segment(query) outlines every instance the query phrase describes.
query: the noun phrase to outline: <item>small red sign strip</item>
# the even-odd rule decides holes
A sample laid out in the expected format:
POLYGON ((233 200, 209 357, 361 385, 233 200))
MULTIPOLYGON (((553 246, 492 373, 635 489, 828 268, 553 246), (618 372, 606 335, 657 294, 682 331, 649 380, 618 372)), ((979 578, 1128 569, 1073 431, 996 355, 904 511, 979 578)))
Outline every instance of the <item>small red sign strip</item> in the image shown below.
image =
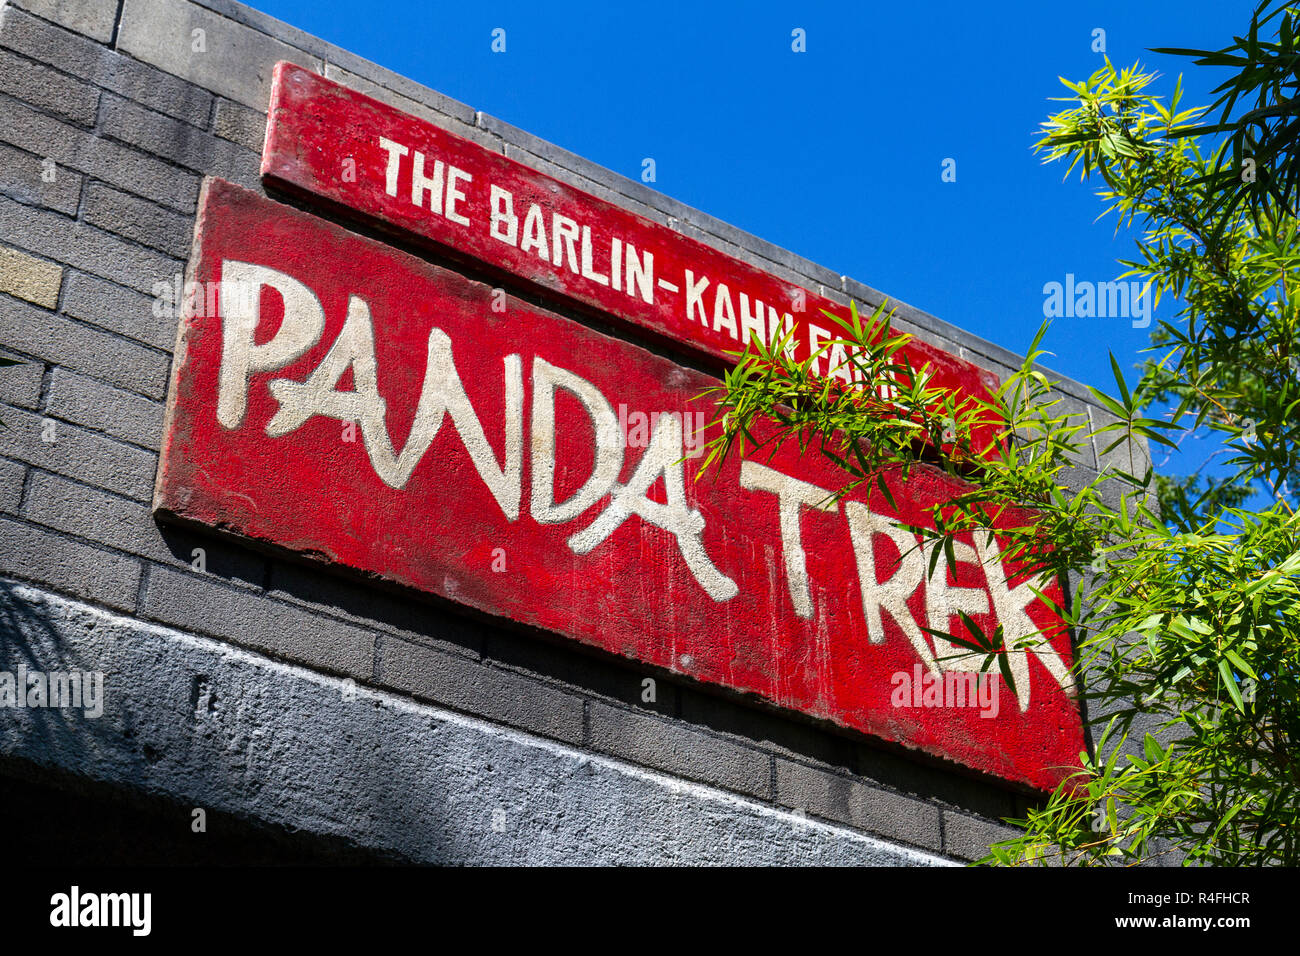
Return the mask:
MULTIPOLYGON (((429 123, 285 61, 276 66, 262 168, 263 179, 274 185, 325 199, 346 210, 498 268, 549 291, 643 327, 714 358, 731 361, 727 352, 742 349, 755 333, 768 344, 789 327, 794 358, 802 360, 842 332, 821 313, 847 314, 843 306, 429 123)), ((918 339, 902 352, 918 370, 928 364, 933 383, 957 394, 984 398, 997 384, 996 375, 918 339)), ((833 348, 819 358, 816 372, 852 382, 855 374, 843 349, 833 348)))
MULTIPOLYGON (((928 504, 952 499, 964 486, 936 468, 922 467, 892 487, 897 513, 878 494, 825 505, 841 476, 832 465, 787 443, 772 459, 735 460, 697 480, 704 427, 716 410, 700 393, 718 381, 374 241, 219 180, 205 183, 169 402, 155 502, 159 516, 207 526, 375 576, 709 683, 759 695, 772 703, 1035 787, 1052 788, 1083 747, 1080 718, 1069 677, 1070 641, 1050 611, 979 536, 956 548, 957 573, 925 581, 925 557, 891 519, 924 522, 928 504), (996 677, 974 678, 979 662, 937 642, 922 629, 955 627, 960 609, 990 633, 1001 622, 1010 642, 1040 626, 1050 628, 1051 642, 1013 656, 1017 694, 996 677)), ((1040 585, 1054 602, 1062 597, 1055 581, 1040 585)))

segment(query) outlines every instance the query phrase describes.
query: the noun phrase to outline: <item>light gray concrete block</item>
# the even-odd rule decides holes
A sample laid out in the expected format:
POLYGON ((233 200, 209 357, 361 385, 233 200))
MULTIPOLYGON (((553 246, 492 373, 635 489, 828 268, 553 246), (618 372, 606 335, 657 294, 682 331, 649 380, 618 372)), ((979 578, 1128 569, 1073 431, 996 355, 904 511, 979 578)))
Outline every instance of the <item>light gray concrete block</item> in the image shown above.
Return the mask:
POLYGON ((166 281, 183 269, 179 260, 117 237, 110 233, 80 222, 71 221, 53 212, 25 206, 0 196, 0 242, 15 245, 90 273, 125 284, 148 294, 159 281, 166 281))
POLYGON ((76 214, 84 176, 69 168, 60 166, 55 162, 0 142, 0 191, 26 204, 43 206, 54 209, 71 216, 76 214))
POLYGON ((16 350, 77 371, 155 399, 160 399, 165 392, 170 363, 169 355, 120 337, 39 309, 14 299, 0 296, 0 340, 16 350))
POLYGON ((179 261, 188 256, 193 228, 193 219, 97 182, 87 188, 83 215, 85 220, 93 225, 151 247, 179 261))
POLYGON ((120 0, 8 0, 13 4, 54 23, 87 36, 102 43, 106 43, 111 39, 120 0))
MULTIPOLYGON (((444 96, 410 81, 396 83, 396 74, 389 74, 389 83, 385 84, 331 62, 325 65, 325 77, 419 117, 497 152, 501 151, 502 143, 499 137, 481 130, 474 125, 474 111, 444 96), (396 91, 392 86, 414 87, 419 99, 396 91)), ((370 64, 372 74, 384 74, 389 72, 370 64)))
MULTIPOLYGON (((169 314, 171 300, 176 298, 175 276, 168 283, 168 296, 149 297, 102 279, 71 270, 66 276, 62 307, 65 314, 146 344, 169 352, 174 348, 180 318, 169 314)), ((136 391, 149 395, 161 394, 161 387, 152 384, 153 378, 137 379, 151 383, 148 388, 134 387, 136 391)), ((163 372, 165 378, 167 363, 164 357, 163 372)))
POLYGON ((155 454, 117 441, 91 431, 31 412, 5 406, 0 415, 6 426, 0 430, 0 455, 22 460, 34 465, 140 501, 150 500, 157 459, 155 454))
POLYGON ((75 123, 85 126, 94 124, 99 96, 98 91, 72 78, 6 50, 0 49, 0 90, 40 108, 57 114, 75 123))
POLYGON ((942 858, 840 828, 461 715, 273 661, 218 642, 140 623, 27 587, 0 586, 0 611, 19 631, 7 654, 21 645, 28 668, 102 673, 105 711, 96 719, 76 710, 23 709, 0 724, 0 751, 106 782, 288 828, 334 837, 424 863, 525 865, 946 865, 942 858))
MULTIPOLYGON (((31 359, 17 358, 21 364, 0 368, 0 402, 34 410, 39 403, 45 367, 43 362, 31 359)), ((11 353, 0 352, 6 358, 16 358, 11 353)))
POLYGON ((216 14, 186 0, 125 0, 118 32, 118 49, 171 74, 264 113, 268 106, 273 67, 277 61, 288 60, 321 74, 323 61, 263 33, 216 14))
POLYGON ((266 123, 266 118, 264 114, 228 100, 219 98, 216 105, 213 123, 213 130, 216 135, 245 147, 260 155, 264 146, 266 123))
POLYGON ((46 414, 157 451, 161 440, 163 413, 162 403, 104 383, 64 368, 57 368, 53 371, 45 406, 46 414))

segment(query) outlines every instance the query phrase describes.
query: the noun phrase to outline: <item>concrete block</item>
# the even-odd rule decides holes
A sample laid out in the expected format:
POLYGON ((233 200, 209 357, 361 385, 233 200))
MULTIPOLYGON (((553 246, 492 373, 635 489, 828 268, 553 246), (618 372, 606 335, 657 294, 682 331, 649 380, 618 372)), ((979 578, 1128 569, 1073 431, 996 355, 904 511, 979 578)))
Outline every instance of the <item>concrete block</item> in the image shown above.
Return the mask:
POLYGON ((211 109, 212 97, 208 92, 128 56, 123 55, 87 38, 61 29, 11 6, 0 8, 0 45, 33 59, 48 63, 89 83, 130 98, 144 105, 198 126, 206 125, 211 109))
POLYGON ((6 50, 0 49, 0 90, 40 108, 57 114, 79 125, 88 126, 94 124, 100 93, 84 83, 6 50))
POLYGON ((58 315, 42 312, 24 303, 0 297, 0 340, 16 350, 77 371, 154 399, 161 399, 165 393, 170 365, 169 355, 58 315))
POLYGON ((322 61, 278 40, 184 0, 124 0, 118 35, 118 49, 166 72, 264 113, 268 106, 272 71, 277 60, 289 60, 319 74, 324 69, 322 61))
POLYGON ((662 717, 593 702, 590 706, 590 746, 599 751, 687 778, 763 799, 772 799, 770 757, 758 750, 739 746, 728 741, 702 733, 662 717))
POLYGON ((229 141, 119 97, 106 96, 101 107, 100 125, 107 136, 150 153, 164 157, 201 174, 216 175, 253 188, 259 187, 260 156, 229 141))
POLYGON ((83 217, 91 224, 151 247, 179 260, 188 256, 193 230, 191 218, 97 182, 87 188, 83 217))
POLYGON ((990 844, 1015 837, 1021 831, 999 822, 988 820, 946 809, 943 813, 944 821, 944 841, 943 852, 959 859, 973 861, 988 855, 990 844))
POLYGON ((0 245, 0 293, 10 294, 49 309, 56 308, 62 283, 63 270, 60 266, 27 254, 20 250, 0 245))
POLYGON ((0 432, 0 455, 25 461, 35 466, 141 501, 150 501, 157 456, 151 453, 69 424, 13 407, 4 407, 0 414, 5 426, 0 432))
POLYGON ((87 36, 102 43, 106 43, 111 39, 119 4, 118 0, 9 0, 14 4, 44 19, 87 36))
POLYGON ((195 531, 160 527, 151 514, 149 505, 44 471, 34 470, 29 480, 22 515, 29 521, 167 565, 198 578, 224 579, 258 588, 265 577, 266 559, 250 549, 195 531))
POLYGON ((815 816, 839 822, 892 839, 905 841, 927 849, 939 850, 941 841, 940 810, 931 804, 868 786, 852 779, 777 757, 776 781, 777 803, 815 816))
POLYGON ((258 651, 330 672, 367 680, 372 673, 375 633, 277 602, 233 586, 155 565, 151 567, 140 610, 140 616, 230 641, 258 651))
POLYGON ((583 702, 580 697, 565 693, 541 683, 457 654, 451 654, 386 635, 380 642, 378 680, 384 686, 433 702, 555 739, 580 745, 583 737, 583 702))
POLYGON ((101 277, 120 282, 148 294, 159 281, 167 281, 182 269, 181 261, 133 243, 121 240, 112 234, 80 222, 71 221, 53 212, 24 206, 0 196, 0 241, 11 243, 101 277))
POLYGON ((82 175, 51 160, 15 148, 5 143, 0 143, 0 192, 29 205, 39 205, 54 209, 71 216, 77 213, 83 180, 82 175))
POLYGON ((22 498, 24 482, 27 474, 27 468, 24 463, 6 458, 0 458, 0 510, 15 516, 19 510, 22 498))
MULTIPOLYGON (((174 348, 180 318, 169 314, 171 299, 176 297, 174 276, 170 283, 169 298, 159 297, 151 298, 121 286, 80 272, 70 271, 66 277, 62 308, 65 314, 168 352, 174 348)), ((154 394, 152 388, 142 394, 154 394)))
MULTIPOLYGON (((404 111, 425 119, 437 126, 474 141, 496 152, 501 152, 502 144, 500 138, 474 127, 474 110, 433 91, 407 81, 405 85, 414 86, 421 95, 418 99, 396 91, 392 87, 343 68, 335 63, 326 63, 324 75, 328 78, 404 111), (445 104, 446 109, 441 109, 438 104, 445 104)), ((375 67, 373 72, 386 73, 382 68, 375 67)))
POLYGON ((318 568, 294 560, 277 558, 271 561, 266 586, 268 595, 312 610, 396 635, 414 643, 474 658, 479 657, 483 641, 483 625, 395 590, 379 589, 364 581, 354 581, 343 575, 322 574, 318 568))
POLYGON ((756 746, 768 753, 823 764, 829 769, 853 770, 855 746, 850 739, 817 726, 791 720, 788 716, 757 709, 722 695, 685 687, 680 690, 680 710, 677 714, 683 721, 733 738, 742 745, 756 746))
POLYGON ((53 370, 45 407, 47 414, 149 449, 157 451, 161 440, 163 413, 163 403, 115 387, 63 368, 53 370))
POLYGON ((64 169, 74 169, 182 212, 194 212, 196 205, 199 177, 129 148, 67 125, 12 101, 0 100, 0 138, 43 159, 38 167, 43 173, 48 166, 43 160, 53 161, 55 178, 64 175, 64 169))
POLYGON ((213 121, 213 131, 219 136, 255 152, 260 156, 264 145, 266 124, 266 115, 223 98, 218 98, 213 121))
POLYGON ((0 352, 5 357, 18 360, 21 364, 0 368, 0 402, 34 410, 39 404, 45 366, 43 362, 0 352))
POLYGON ((667 226, 671 218, 665 213, 621 194, 601 183, 591 180, 540 157, 515 144, 498 143, 498 147, 507 157, 583 191, 617 205, 654 222, 667 226))
POLYGON ((0 724, 0 752, 183 805, 260 821, 268 826, 375 849, 412 862, 490 865, 952 865, 939 856, 896 845, 705 787, 676 780, 527 734, 273 661, 220 642, 126 619, 25 585, 0 584, 0 615, 13 622, 24 653, 45 671, 97 671, 104 674, 104 714, 90 719, 78 711, 21 710, 0 724))
POLYGON ((49 586, 94 602, 129 611, 134 610, 141 572, 139 561, 10 519, 0 518, 0 573, 49 586))

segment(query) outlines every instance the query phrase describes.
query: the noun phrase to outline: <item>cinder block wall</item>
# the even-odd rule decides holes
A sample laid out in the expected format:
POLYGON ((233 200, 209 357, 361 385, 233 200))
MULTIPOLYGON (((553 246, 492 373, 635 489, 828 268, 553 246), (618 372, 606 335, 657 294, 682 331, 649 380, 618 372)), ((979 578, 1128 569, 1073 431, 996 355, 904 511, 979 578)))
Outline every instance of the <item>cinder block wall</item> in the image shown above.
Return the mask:
MULTIPOLYGON (((364 586, 199 534, 158 527, 149 512, 176 319, 159 305, 158 288, 184 273, 201 177, 217 175, 255 190, 273 64, 290 59, 847 305, 850 296, 874 308, 882 294, 240 4, 223 0, 12 0, 0 4, 0 351, 23 364, 0 372, 0 668, 103 670, 106 712, 96 720, 65 711, 11 711, 0 718, 0 772, 54 780, 158 807, 159 826, 188 830, 192 808, 392 858, 446 862, 940 863, 973 859, 1008 832, 997 818, 1022 813, 1028 797, 1005 787, 634 665, 584 652, 575 645, 364 586), (641 700, 646 676, 657 678, 656 701, 641 700)), ((1001 374, 1019 357, 897 301, 900 328, 1001 374)), ((1060 393, 1082 416, 1105 417, 1079 384, 1060 378, 1060 393)), ((1076 476, 1087 481, 1122 451, 1084 454, 1076 476)))

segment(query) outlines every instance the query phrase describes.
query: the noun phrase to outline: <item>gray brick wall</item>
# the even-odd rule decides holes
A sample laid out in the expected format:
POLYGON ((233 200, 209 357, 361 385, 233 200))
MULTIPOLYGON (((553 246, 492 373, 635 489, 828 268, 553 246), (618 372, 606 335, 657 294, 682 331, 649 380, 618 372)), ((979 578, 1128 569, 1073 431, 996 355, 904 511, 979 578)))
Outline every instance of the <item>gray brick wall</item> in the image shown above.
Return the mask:
MULTIPOLYGON (((849 296, 874 307, 883 294, 240 4, 223 0, 9 0, 0 3, 0 246, 40 265, 52 291, 26 296, 0 291, 0 350, 24 361, 0 376, 0 574, 186 633, 244 646, 260 654, 720 791, 851 834, 872 834, 892 843, 959 859, 976 857, 1005 832, 997 818, 1022 812, 1026 796, 900 753, 552 639, 333 576, 196 531, 158 527, 148 514, 176 322, 157 297, 185 269, 200 178, 214 174, 260 190, 257 173, 273 64, 285 58, 382 98, 577 186, 847 304, 849 296), (641 699, 646 678, 656 680, 655 700, 641 699)), ((900 328, 997 372, 1019 363, 1018 356, 897 301, 900 328)), ((1096 419, 1101 415, 1082 386, 1056 376, 1065 407, 1096 419)), ((1091 450, 1080 459, 1080 478, 1122 459, 1091 450)))

